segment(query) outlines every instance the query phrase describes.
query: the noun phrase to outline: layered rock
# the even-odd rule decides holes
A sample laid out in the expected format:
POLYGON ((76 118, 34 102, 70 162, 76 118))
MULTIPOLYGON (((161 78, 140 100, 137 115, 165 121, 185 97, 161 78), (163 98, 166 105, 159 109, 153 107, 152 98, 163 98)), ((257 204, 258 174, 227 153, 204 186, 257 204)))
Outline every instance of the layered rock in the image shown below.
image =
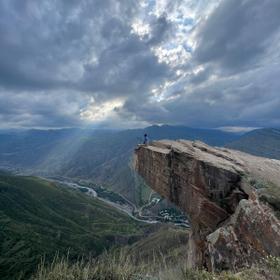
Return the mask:
POLYGON ((274 214, 272 209, 259 201, 257 191, 249 184, 258 180, 280 188, 280 162, 252 156, 235 151, 210 147, 201 142, 179 141, 171 141, 165 140, 146 145, 139 145, 135 152, 135 169, 155 191, 165 197, 185 211, 189 218, 192 226, 192 230, 188 249, 189 255, 188 262, 190 266, 206 266, 209 270, 213 270, 229 268, 233 269, 248 263, 248 264, 267 254, 280 255, 280 221, 274 214))

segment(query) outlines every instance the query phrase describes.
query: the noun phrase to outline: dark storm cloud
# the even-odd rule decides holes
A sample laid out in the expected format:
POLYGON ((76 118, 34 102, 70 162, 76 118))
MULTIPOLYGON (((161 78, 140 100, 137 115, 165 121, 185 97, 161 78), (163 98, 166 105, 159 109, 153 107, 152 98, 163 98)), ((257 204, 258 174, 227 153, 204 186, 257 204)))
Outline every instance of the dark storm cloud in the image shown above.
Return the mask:
POLYGON ((280 69, 277 66, 272 69, 262 70, 258 69, 253 73, 247 73, 237 79, 231 78, 225 79, 196 88, 173 99, 150 103, 143 104, 128 102, 124 108, 125 111, 124 116, 131 118, 135 113, 140 119, 144 119, 152 123, 160 123, 181 124, 200 127, 235 126, 255 127, 280 126, 280 113, 279 109, 280 101, 279 94, 280 82, 277 78, 280 69))
POLYGON ((199 63, 216 63, 226 71, 228 70, 235 72, 250 68, 257 64, 263 55, 265 55, 271 42, 271 37, 280 29, 280 18, 279 14, 280 8, 280 0, 224 0, 212 14, 209 19, 204 22, 198 32, 197 38, 198 40, 198 46, 195 52, 195 57, 199 63))
POLYGON ((99 112, 112 110, 113 114, 108 113, 108 119, 102 119, 102 123, 107 125, 127 122, 136 124, 166 123, 205 127, 230 126, 280 126, 279 104, 280 40, 280 2, 276 0, 215 0, 211 1, 201 0, 192 1, 178 0, 145 1, 127 0, 60 0, 56 1, 10 0, 0 2, 0 126, 31 127, 49 127, 78 126, 82 124, 81 114, 95 116, 99 112), (141 33, 133 32, 132 24, 142 22, 149 27, 141 33), (208 6, 215 7, 212 13, 207 13, 208 6), (97 110, 91 114, 90 110, 97 110))
POLYGON ((190 76, 190 82, 194 84, 199 84, 207 80, 208 80, 208 79, 211 74, 213 70, 211 67, 208 67, 202 70, 197 73, 190 76))
POLYGON ((136 35, 131 32, 131 25, 139 10, 139 1, 124 0, 118 1, 114 0, 52 1, 36 1, 30 0, 24 1, 12 0, 0 2, 0 89, 6 93, 1 94, 0 104, 10 104, 9 114, 3 109, 0 113, 2 121, 10 120, 12 125, 21 116, 26 119, 29 126, 33 114, 33 123, 40 125, 57 121, 58 126, 68 123, 75 125, 80 122, 78 111, 71 117, 67 112, 69 99, 74 99, 80 109, 86 106, 84 102, 91 95, 98 102, 128 95, 146 95, 151 87, 159 85, 163 79, 170 76, 169 67, 165 64, 160 64, 150 49, 150 45, 158 43, 164 39, 168 26, 167 20, 161 17, 152 23, 153 30, 150 42, 142 40, 136 35), (56 106, 50 102, 49 97, 56 101, 62 95, 65 99, 65 104, 59 103, 63 108, 56 106), (50 111, 36 112, 39 105, 44 108, 50 107, 50 111), (72 98, 73 92, 82 93, 79 100, 72 98), (27 91, 31 100, 25 101, 20 97, 25 96, 27 91), (57 117, 53 111, 57 109, 57 117), (45 115, 46 121, 42 120, 45 115))
MULTIPOLYGON (((83 74, 83 63, 86 72, 90 69, 94 69, 99 72, 96 79, 92 77, 93 82, 99 83, 93 89, 112 91, 111 85, 117 84, 118 80, 125 79, 117 76, 115 82, 114 77, 110 77, 109 89, 106 83, 101 86, 100 81, 107 79, 108 69, 121 67, 117 74, 126 73, 126 69, 130 72, 138 72, 141 76, 144 69, 140 68, 147 65, 153 66, 150 70, 151 74, 158 70, 162 71, 155 58, 148 47, 143 44, 136 36, 131 34, 130 25, 137 9, 137 1, 114 1, 110 0, 80 1, 46 1, 42 2, 32 1, 17 1, 1 1, 0 6, 0 34, 1 38, 0 45, 1 50, 0 57, 0 82, 2 86, 21 90, 25 88, 29 90, 35 89, 77 88, 84 87, 83 82, 88 83, 83 79, 78 79, 79 75, 83 74), (144 62, 142 66, 136 63, 139 52, 144 62), (96 56, 98 60, 97 64, 92 63, 92 56, 96 56), (75 67, 81 67, 79 74, 75 67), (119 56, 119 62, 116 59, 115 55, 119 56), (134 61, 135 56, 135 70, 133 65, 134 61), (111 59, 107 56, 112 55, 111 59)), ((159 28, 166 23, 163 21, 159 28)))
POLYGON ((20 90, 25 89, 49 89, 51 88, 65 86, 68 82, 59 77, 59 66, 68 62, 71 57, 75 52, 72 45, 77 38, 74 31, 70 37, 70 25, 64 24, 60 15, 61 11, 52 9, 49 2, 45 1, 41 5, 33 1, 1 1, 0 6, 0 33, 1 37, 0 46, 0 70, 1 76, 0 81, 2 87, 9 87, 20 90), (67 45, 72 47, 66 49, 67 45))
POLYGON ((233 126, 258 127, 280 126, 280 115, 279 111, 280 99, 279 93, 280 87, 279 77, 280 65, 279 41, 280 37, 279 29, 280 25, 280 2, 276 0, 259 1, 253 0, 240 1, 230 0, 224 0, 205 21, 197 26, 194 30, 196 34, 197 45, 191 61, 191 67, 187 66, 186 70, 195 69, 200 66, 200 71, 191 72, 181 79, 179 78, 171 88, 166 98, 155 102, 148 102, 144 105, 136 102, 127 102, 124 107, 124 116, 130 115, 153 123, 163 123, 180 124, 203 127, 233 126))
POLYGON ((168 40, 169 37, 172 36, 172 29, 174 28, 172 24, 167 20, 166 15, 167 14, 164 14, 157 18, 155 17, 151 23, 152 30, 151 31, 150 37, 148 41, 148 44, 153 46, 158 44, 163 42, 161 41, 165 41, 168 40))
POLYGON ((36 92, 36 94, 33 92, 11 92, 8 94, 4 91, 0 91, 0 100, 5 102, 0 102, 0 120, 1 128, 18 127, 24 127, 28 128, 37 127, 44 127, 48 128, 53 127, 65 127, 78 126, 82 125, 79 115, 81 102, 85 104, 90 101, 88 96, 86 99, 84 95, 73 92, 71 94, 63 92, 36 92))
MULTIPOLYGON (((96 92, 96 97, 102 99, 112 98, 114 96, 122 96, 132 94, 137 98, 141 98, 139 95, 147 94, 151 87, 157 86, 165 79, 172 75, 169 67, 165 64, 159 63, 156 57, 151 51, 149 46, 151 41, 140 40, 138 36, 131 34, 130 28, 117 19, 111 20, 105 23, 102 34, 107 43, 106 48, 99 54, 98 61, 94 64, 85 64, 84 69, 84 73, 82 81, 78 85, 83 90, 96 92)), ((163 35, 158 33, 157 27, 155 27, 156 30, 153 34, 152 41, 154 37, 161 42, 163 35)), ((153 40, 153 44, 157 43, 153 40)))

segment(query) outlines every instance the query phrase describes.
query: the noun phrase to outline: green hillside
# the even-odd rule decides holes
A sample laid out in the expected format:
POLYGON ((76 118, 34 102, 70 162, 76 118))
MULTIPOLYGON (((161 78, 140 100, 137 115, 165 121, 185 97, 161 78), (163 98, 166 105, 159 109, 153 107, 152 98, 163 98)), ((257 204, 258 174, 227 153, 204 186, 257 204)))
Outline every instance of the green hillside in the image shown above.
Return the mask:
POLYGON ((160 229, 152 233, 145 238, 138 241, 133 244, 126 247, 128 255, 132 257, 136 263, 140 263, 145 264, 148 266, 156 260, 160 263, 164 262, 171 263, 175 263, 180 259, 187 259, 187 245, 189 234, 188 230, 176 227, 166 226, 162 226, 160 229))
POLYGON ((143 233, 144 226, 138 223, 112 208, 101 202, 82 194, 59 187, 53 184, 34 177, 23 177, 0 174, 0 279, 17 279, 21 272, 23 276, 33 272, 44 254, 47 264, 58 251, 60 255, 69 254, 70 260, 82 255, 98 256, 104 249, 120 242, 129 243, 143 233))

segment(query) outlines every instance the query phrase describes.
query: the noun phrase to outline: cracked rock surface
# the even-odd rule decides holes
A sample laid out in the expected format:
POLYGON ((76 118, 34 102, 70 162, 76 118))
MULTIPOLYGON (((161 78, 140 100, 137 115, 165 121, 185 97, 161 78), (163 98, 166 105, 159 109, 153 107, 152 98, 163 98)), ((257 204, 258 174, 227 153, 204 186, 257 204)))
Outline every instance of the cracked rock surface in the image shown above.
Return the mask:
POLYGON ((266 187, 272 190, 268 197, 280 193, 280 161, 257 157, 233 150, 211 147, 201 142, 194 142, 182 140, 176 141, 162 140, 146 145, 139 145, 135 151, 135 169, 154 190, 177 205, 188 215, 192 228, 190 235, 188 247, 188 264, 191 266, 206 267, 210 270, 232 269, 253 263, 261 257, 269 254, 280 257, 280 222, 274 210, 280 208, 278 197, 268 200, 274 203, 273 207, 259 199, 260 193, 265 193, 266 187), (261 186, 260 190, 255 188, 256 185, 261 186))

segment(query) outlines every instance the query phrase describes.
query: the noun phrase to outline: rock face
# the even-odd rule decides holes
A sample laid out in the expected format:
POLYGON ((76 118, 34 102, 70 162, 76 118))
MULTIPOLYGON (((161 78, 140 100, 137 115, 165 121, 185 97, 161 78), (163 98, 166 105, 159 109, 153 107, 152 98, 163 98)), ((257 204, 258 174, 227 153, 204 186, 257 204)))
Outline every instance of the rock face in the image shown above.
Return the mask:
POLYGON ((236 151, 214 148, 200 142, 181 141, 173 141, 163 140, 147 145, 140 145, 135 151, 135 169, 153 189, 185 211, 188 216, 192 226, 192 231, 190 235, 188 249, 188 265, 193 266, 206 267, 210 270, 231 269, 251 263, 268 254, 280 256, 280 222, 270 206, 260 202, 258 192, 252 185, 262 182, 261 191, 268 185, 273 187, 274 193, 280 193, 280 161, 256 157, 236 151))

